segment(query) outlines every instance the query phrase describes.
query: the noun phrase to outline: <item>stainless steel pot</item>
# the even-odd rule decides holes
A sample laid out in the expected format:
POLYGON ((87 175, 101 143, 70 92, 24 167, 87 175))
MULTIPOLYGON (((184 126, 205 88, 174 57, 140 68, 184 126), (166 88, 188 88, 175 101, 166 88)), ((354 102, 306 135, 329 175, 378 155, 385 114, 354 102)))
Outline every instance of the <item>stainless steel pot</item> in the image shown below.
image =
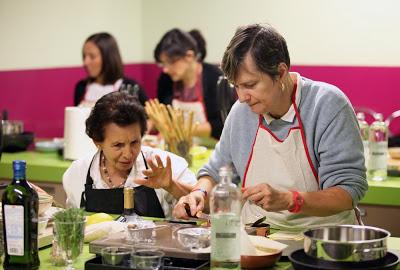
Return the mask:
POLYGON ((304 234, 305 238, 304 243, 304 249, 306 254, 312 257, 330 261, 347 261, 356 262, 373 260, 383 258, 387 252, 387 238, 391 235, 388 231, 378 228, 366 226, 346 225, 342 225, 340 226, 328 226, 307 230, 304 234))

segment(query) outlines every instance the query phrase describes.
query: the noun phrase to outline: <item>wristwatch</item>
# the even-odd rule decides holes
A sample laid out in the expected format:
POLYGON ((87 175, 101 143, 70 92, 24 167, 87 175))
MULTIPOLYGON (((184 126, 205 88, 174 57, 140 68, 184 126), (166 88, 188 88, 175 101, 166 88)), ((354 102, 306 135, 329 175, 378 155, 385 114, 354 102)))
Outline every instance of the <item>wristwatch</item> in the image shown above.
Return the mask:
POLYGON ((300 212, 302 207, 304 203, 304 199, 300 194, 298 191, 291 191, 292 193, 292 197, 293 207, 287 210, 292 213, 296 213, 300 212))

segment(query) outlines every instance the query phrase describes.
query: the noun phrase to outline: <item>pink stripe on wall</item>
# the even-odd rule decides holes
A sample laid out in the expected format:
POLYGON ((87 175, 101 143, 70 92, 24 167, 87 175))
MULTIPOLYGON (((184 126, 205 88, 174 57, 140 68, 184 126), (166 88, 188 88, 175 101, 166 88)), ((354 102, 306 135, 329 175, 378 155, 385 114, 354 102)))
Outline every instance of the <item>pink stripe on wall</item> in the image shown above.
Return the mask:
MULTIPOLYGON (((36 137, 62 137, 64 125, 64 107, 73 105, 74 86, 80 79, 85 78, 86 74, 82 67, 74 67, 70 68, 64 68, 42 69, 9 71, 0 71, 0 110, 7 109, 9 113, 9 120, 24 120, 25 131, 33 131, 36 137)), ((157 65, 151 64, 129 64, 124 67, 126 76, 136 80, 146 89, 146 92, 149 97, 155 97, 156 89, 156 83, 160 70, 157 65)))
MULTIPOLYGON (((383 113, 384 119, 396 110, 400 110, 400 93, 399 89, 400 81, 400 67, 349 67, 327 66, 293 66, 292 70, 298 72, 302 75, 311 79, 326 82, 334 85, 340 88, 349 98, 353 106, 358 107, 367 107, 377 112, 383 113)), ((390 126, 391 131, 396 134, 400 134, 400 118, 392 122, 390 126)), ((371 123, 372 119, 367 119, 371 123)))
MULTIPOLYGON (((63 68, 7 71, 0 71, 0 110, 8 109, 10 119, 23 120, 27 131, 34 131, 37 137, 63 137, 64 107, 73 105, 73 93, 76 82, 86 76, 82 67, 73 67, 71 68, 63 68)), ((400 91, 396 90, 400 82, 400 67, 348 67, 326 66, 293 66, 292 70, 298 72, 302 75, 311 79, 323 81, 338 86, 349 98, 354 106, 368 107, 378 112, 382 112, 386 118, 392 111, 400 109, 400 91)), ((160 73, 160 69, 157 65, 150 63, 124 65, 126 76, 136 80, 143 86, 149 98, 156 97, 157 79, 160 73)), ((393 123, 393 129, 396 133, 400 133, 400 119, 393 123)))

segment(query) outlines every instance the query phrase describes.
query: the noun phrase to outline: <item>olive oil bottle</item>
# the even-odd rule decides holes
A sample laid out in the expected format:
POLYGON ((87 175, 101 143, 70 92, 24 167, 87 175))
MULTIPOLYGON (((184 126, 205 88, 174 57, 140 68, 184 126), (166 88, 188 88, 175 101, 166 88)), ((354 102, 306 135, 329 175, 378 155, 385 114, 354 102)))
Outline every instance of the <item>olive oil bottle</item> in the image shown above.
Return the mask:
POLYGON ((38 247, 37 243, 38 233, 38 194, 26 180, 26 162, 21 160, 16 160, 12 162, 14 175, 12 183, 8 185, 3 194, 2 199, 2 208, 4 235, 4 250, 5 256, 3 265, 4 269, 38 269, 40 263, 38 255, 38 247))

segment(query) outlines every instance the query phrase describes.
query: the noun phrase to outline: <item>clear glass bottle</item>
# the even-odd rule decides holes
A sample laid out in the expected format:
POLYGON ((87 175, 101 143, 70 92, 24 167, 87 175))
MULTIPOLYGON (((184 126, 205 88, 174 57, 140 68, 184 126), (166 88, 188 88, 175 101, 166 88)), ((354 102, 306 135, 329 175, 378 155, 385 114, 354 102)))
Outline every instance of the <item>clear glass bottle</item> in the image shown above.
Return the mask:
POLYGON ((357 115, 357 117, 360 129, 360 133, 362 140, 364 149, 364 153, 365 163, 366 168, 368 168, 369 150, 369 126, 365 119, 365 114, 362 112, 358 112, 357 115))
POLYGON ((375 114, 375 121, 371 124, 369 132, 369 154, 368 169, 367 174, 368 180, 377 181, 384 181, 387 177, 387 172, 388 150, 388 128, 383 120, 382 114, 375 114))
POLYGON ((38 255, 38 194, 26 180, 26 162, 21 160, 14 160, 13 166, 14 175, 12 183, 7 186, 2 197, 2 203, 4 236, 4 249, 5 253, 4 262, 4 269, 38 269, 40 263, 38 255))
POLYGON ((241 210, 240 192, 236 185, 232 183, 232 175, 233 175, 231 167, 222 167, 219 172, 220 182, 212 189, 210 200, 211 222, 211 269, 240 269, 240 208, 241 210))

